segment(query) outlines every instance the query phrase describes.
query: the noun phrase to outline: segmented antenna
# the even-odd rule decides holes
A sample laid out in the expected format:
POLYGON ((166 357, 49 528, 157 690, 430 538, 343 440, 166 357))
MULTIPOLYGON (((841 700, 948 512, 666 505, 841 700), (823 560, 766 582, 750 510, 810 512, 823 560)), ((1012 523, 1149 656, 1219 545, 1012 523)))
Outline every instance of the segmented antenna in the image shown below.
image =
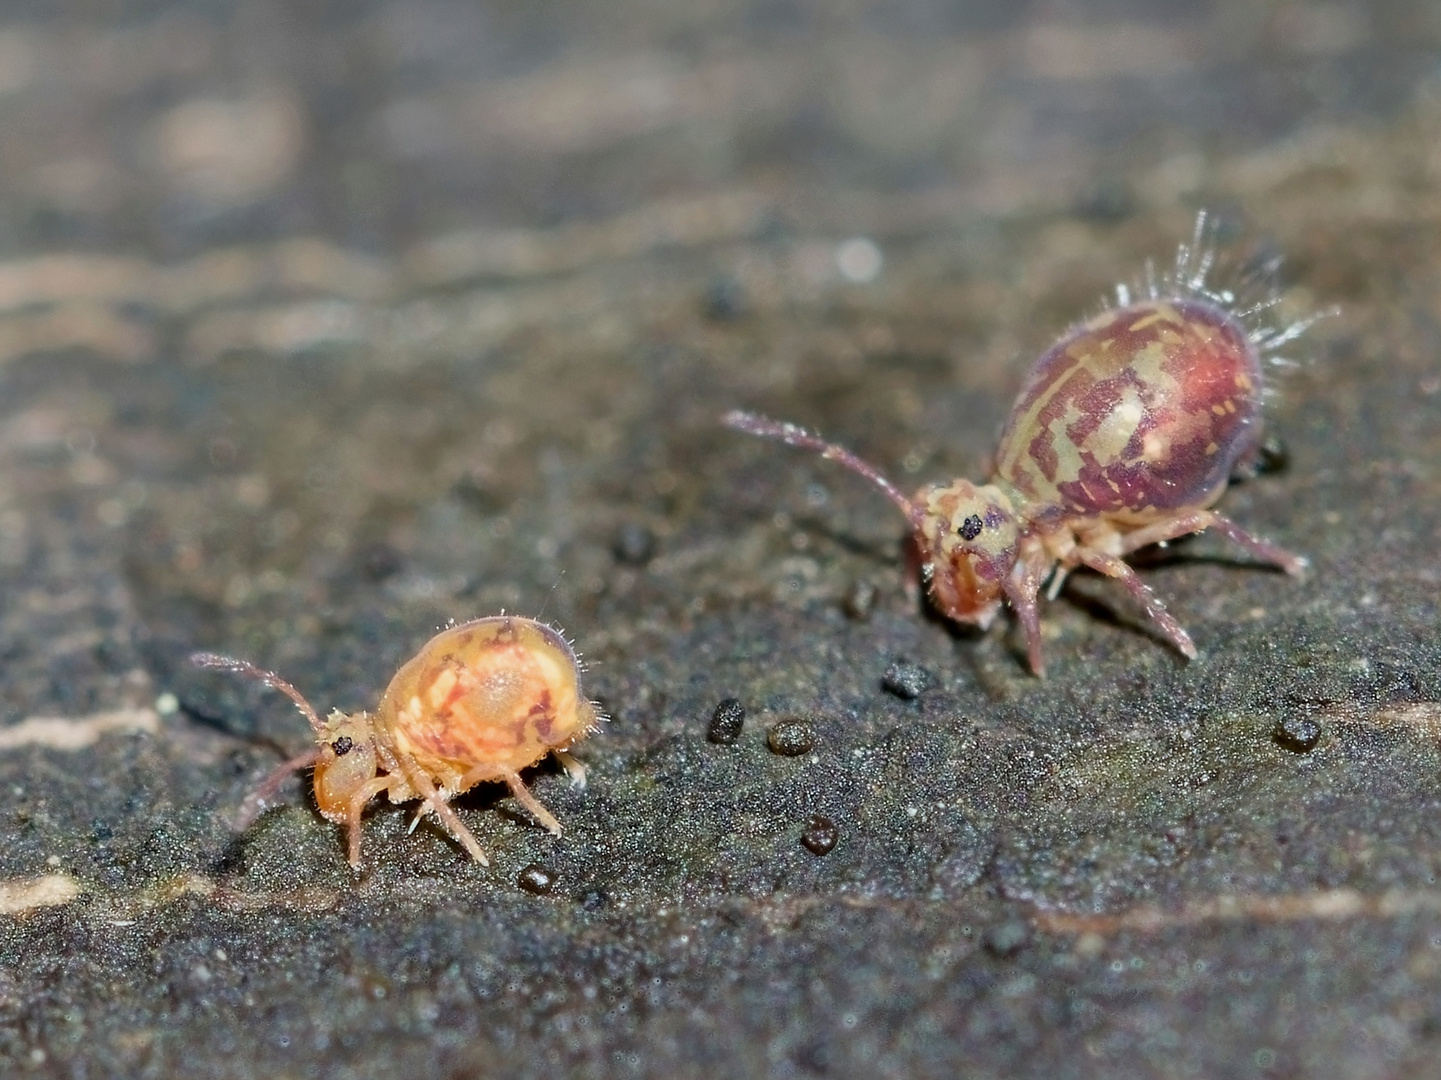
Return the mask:
POLYGON ((189 658, 191 664, 201 668, 228 671, 250 677, 284 694, 292 700, 319 736, 324 736, 324 726, 314 709, 295 687, 275 673, 258 667, 249 662, 212 653, 198 652, 189 658))
POLYGON ((728 427, 760 437, 774 439, 793 446, 818 452, 823 458, 834 461, 868 480, 881 490, 901 511, 913 525, 921 521, 922 515, 915 505, 890 481, 873 466, 843 447, 825 440, 815 433, 796 424, 772 420, 761 415, 733 409, 721 418, 721 423, 728 427))

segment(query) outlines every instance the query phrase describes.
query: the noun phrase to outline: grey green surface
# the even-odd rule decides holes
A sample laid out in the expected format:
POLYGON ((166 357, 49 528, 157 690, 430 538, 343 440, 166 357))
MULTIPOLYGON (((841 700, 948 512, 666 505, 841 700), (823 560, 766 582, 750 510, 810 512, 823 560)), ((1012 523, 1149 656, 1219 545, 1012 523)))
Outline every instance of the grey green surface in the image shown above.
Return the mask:
POLYGON ((8 6, 0 23, 0 1072, 60 1076, 292 1076, 1389 1077, 1437 1075, 1441 1033, 1441 361, 1441 16, 1427 3, 616 3, 213 4, 8 6), (1009 622, 984 635, 948 628, 904 595, 898 515, 875 493, 826 462, 719 429, 716 416, 738 405, 818 426, 905 482, 980 473, 1028 359, 1148 257, 1167 259, 1206 205, 1241 252, 1286 254, 1284 311, 1341 310, 1307 337, 1269 409, 1290 465, 1228 492, 1223 510, 1314 562, 1299 584, 1203 537, 1145 559, 1145 574, 1202 648, 1189 666, 1151 634, 1117 587, 1080 574, 1044 613, 1049 678, 1028 676, 1009 622), (456 802, 493 862, 480 868, 437 829, 389 806, 368 816, 361 876, 301 789, 240 837, 226 819, 278 756, 304 748, 306 726, 279 696, 184 666, 195 648, 223 650, 281 670, 321 707, 364 708, 439 624, 504 609, 553 619, 578 641, 610 724, 578 751, 591 770, 584 792, 546 763, 532 785, 567 827, 553 839, 493 787, 456 802), (873 282, 844 281, 834 256, 852 237, 870 237, 886 260, 873 282), (766 731, 789 717, 810 723, 816 746, 798 757, 772 753, 766 731), (881 689, 887 667, 904 658, 934 677, 914 702, 881 689), (706 741, 712 711, 730 696, 748 709, 738 742, 706 741), (800 844, 817 813, 840 834, 824 857, 800 844), (110 725, 91 745, 54 743, 110 725))

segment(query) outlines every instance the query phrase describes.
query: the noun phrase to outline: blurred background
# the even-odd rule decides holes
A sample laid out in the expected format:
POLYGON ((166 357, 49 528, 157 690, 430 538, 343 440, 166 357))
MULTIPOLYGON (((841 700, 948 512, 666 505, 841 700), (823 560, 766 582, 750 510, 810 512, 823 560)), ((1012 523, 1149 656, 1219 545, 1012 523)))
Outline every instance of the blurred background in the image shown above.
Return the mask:
POLYGON ((1050 206, 1110 217, 1216 192, 1216 153, 1241 154, 1288 137, 1314 147, 1342 124, 1412 106, 1434 68, 1441 15, 1415 2, 1068 2, 844 3, 547 4, 465 3, 133 3, 9 6, 0 34, 0 93, 4 93, 4 241, 8 250, 89 247, 179 261, 222 243, 312 235, 360 254, 397 259, 460 229, 548 228, 611 217, 665 200, 765 198, 792 203, 794 213, 838 212, 842 200, 908 200, 912 227, 1050 206))

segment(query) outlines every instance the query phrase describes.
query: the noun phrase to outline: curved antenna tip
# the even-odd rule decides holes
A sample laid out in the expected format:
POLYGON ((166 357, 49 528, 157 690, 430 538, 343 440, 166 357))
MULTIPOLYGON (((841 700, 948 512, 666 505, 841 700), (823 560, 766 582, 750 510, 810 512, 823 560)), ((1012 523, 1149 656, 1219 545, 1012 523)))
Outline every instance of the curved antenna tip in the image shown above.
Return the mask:
POLYGON ((914 528, 919 518, 917 508, 900 490, 875 467, 842 446, 828 441, 808 429, 796 424, 771 419, 762 415, 741 410, 730 410, 720 418, 723 425, 758 437, 774 439, 799 448, 812 450, 870 481, 884 493, 901 511, 914 528))
POLYGON ((315 710, 294 686, 274 672, 263 669, 249 662, 219 654, 201 651, 194 653, 189 657, 189 662, 195 667, 233 672, 256 680, 290 698, 310 724, 318 736, 324 736, 324 726, 315 710))

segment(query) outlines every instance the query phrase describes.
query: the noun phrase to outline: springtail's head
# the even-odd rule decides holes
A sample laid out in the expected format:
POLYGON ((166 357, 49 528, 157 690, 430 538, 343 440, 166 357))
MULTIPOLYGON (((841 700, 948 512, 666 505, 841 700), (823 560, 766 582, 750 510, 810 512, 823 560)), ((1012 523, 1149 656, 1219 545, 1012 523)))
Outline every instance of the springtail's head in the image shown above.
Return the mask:
POLYGON ((732 411, 721 419, 727 427, 818 452, 871 482, 895 504, 911 525, 932 599, 947 618, 984 627, 990 624, 1003 600, 1003 586, 1017 559, 1019 529, 1014 509, 1007 495, 996 486, 979 487, 965 480, 925 486, 912 501, 874 467, 849 451, 801 427, 741 411, 732 411))
POLYGON ((985 628, 992 622, 1004 599, 1003 590, 1017 560, 1019 529, 1013 506, 1004 492, 994 485, 978 486, 964 479, 945 484, 932 484, 919 492, 915 501, 921 517, 914 534, 930 594, 937 607, 951 619, 985 628))

